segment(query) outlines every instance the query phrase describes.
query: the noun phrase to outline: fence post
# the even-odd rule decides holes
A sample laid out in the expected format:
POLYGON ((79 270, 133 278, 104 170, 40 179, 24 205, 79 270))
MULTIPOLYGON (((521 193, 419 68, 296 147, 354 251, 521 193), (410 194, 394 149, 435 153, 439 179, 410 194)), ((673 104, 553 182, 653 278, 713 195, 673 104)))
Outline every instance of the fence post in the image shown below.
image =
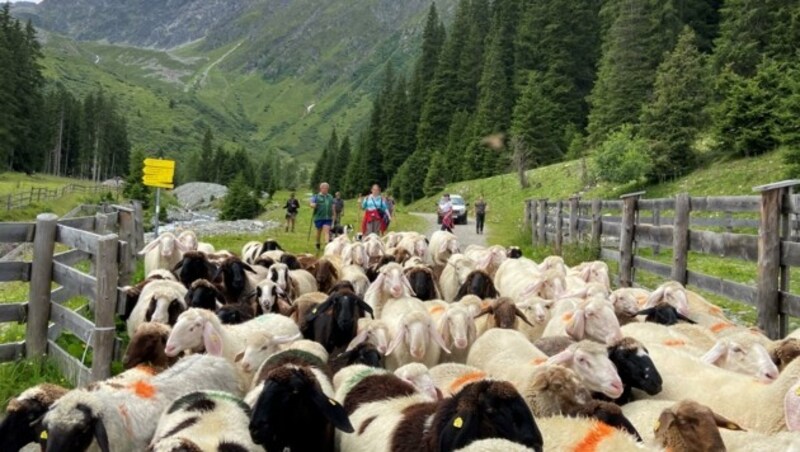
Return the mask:
POLYGON ((563 204, 561 200, 556 202, 556 212, 555 231, 555 235, 554 254, 558 255, 562 255, 563 231, 563 204))
MULTIPOLYGON (((660 209, 657 205, 653 207, 652 216, 652 222, 655 227, 661 227, 660 213, 660 209)), ((660 255, 660 243, 655 243, 652 247, 653 255, 660 255)))
POLYGON ((531 225, 530 221, 531 215, 531 200, 526 200, 525 203, 524 221, 524 225, 526 228, 530 226, 531 225))
POLYGON ((785 316, 781 313, 780 300, 780 288, 779 284, 783 278, 781 263, 781 227, 785 216, 784 207, 789 205, 787 201, 791 192, 791 187, 798 184, 800 180, 789 180, 761 186, 754 187, 754 191, 761 192, 759 237, 758 238, 758 282, 756 300, 758 311, 758 325, 770 339, 779 339, 785 334, 786 324, 785 316))
POLYGON ((602 218, 601 214, 602 202, 600 199, 593 199, 592 202, 592 222, 591 239, 593 246, 597 247, 601 246, 602 224, 602 218))
POLYGON ((547 229, 547 198, 538 200, 540 213, 539 217, 539 245, 547 245, 546 227, 547 229))
POLYGON ((117 296, 118 276, 117 266, 118 237, 115 233, 101 237, 98 241, 98 247, 96 275, 95 326, 93 337, 93 359, 91 373, 91 380, 96 381, 108 378, 111 374, 110 366, 113 358, 115 334, 115 318, 117 296))
POLYGON ((622 215, 620 229, 620 240, 619 281, 620 287, 632 287, 633 279, 633 254, 634 232, 638 199, 645 192, 636 192, 621 196, 623 203, 622 215))
POLYGON ((126 250, 126 254, 120 257, 119 285, 129 285, 133 274, 135 270, 135 248, 134 235, 135 223, 133 210, 125 209, 118 209, 119 236, 121 240, 127 243, 126 250))
POLYGON ((47 347, 47 332, 50 315, 50 293, 51 287, 53 254, 55 243, 58 216, 51 213, 42 213, 37 216, 33 246, 33 253, 29 294, 28 310, 26 324, 26 358, 36 358, 45 354, 47 347))
MULTIPOLYGON (((95 218, 94 233, 100 235, 105 235, 107 230, 108 225, 107 224, 108 220, 107 216, 99 213, 96 213, 95 218)), ((98 268, 100 257, 99 253, 96 255, 92 256, 91 261, 90 270, 90 274, 95 275, 96 273, 96 269, 98 268)))
POLYGON ((538 210, 534 200, 529 200, 531 217, 530 220, 532 238, 532 245, 535 246, 539 243, 538 226, 538 210))
POLYGON ((569 228, 569 239, 570 243, 575 244, 579 243, 578 230, 578 226, 579 206, 580 196, 574 196, 570 197, 569 228))
POLYGON ((143 220, 144 222, 142 202, 138 201, 133 201, 132 203, 134 211, 134 243, 131 248, 132 253, 135 255, 144 247, 144 227, 143 220))
POLYGON ((671 275, 671 279, 685 285, 688 279, 688 264, 689 234, 690 214, 691 208, 690 201, 690 197, 688 193, 681 193, 676 196, 675 203, 675 212, 673 226, 673 262, 671 275))

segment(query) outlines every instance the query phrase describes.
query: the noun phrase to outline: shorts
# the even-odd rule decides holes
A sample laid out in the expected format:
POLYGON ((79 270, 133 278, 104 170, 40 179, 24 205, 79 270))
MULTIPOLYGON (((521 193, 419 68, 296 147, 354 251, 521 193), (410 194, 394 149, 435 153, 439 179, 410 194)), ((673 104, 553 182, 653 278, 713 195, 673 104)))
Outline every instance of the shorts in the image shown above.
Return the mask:
POLYGON ((287 219, 295 219, 297 215, 297 213, 287 213, 285 217, 287 219))
POLYGON ((332 220, 330 219, 322 219, 318 220, 314 220, 314 223, 317 230, 321 229, 326 226, 330 227, 332 224, 332 220))

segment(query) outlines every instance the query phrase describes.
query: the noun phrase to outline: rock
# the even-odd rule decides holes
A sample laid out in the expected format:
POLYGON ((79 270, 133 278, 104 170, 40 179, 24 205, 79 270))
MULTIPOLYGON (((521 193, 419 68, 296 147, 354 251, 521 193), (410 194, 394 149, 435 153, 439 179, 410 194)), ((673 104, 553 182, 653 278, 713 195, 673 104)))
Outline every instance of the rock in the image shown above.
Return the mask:
POLYGON ((175 189, 173 193, 184 208, 194 210, 211 205, 214 200, 224 197, 227 193, 228 189, 223 185, 211 183, 197 182, 191 182, 180 186, 175 189))

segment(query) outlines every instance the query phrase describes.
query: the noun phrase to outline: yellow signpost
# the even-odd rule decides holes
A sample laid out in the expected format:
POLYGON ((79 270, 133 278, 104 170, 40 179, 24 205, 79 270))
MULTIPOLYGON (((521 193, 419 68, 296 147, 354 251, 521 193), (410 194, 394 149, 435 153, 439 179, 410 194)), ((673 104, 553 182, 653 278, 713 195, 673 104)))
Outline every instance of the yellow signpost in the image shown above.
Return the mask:
POLYGON ((160 188, 170 189, 174 189, 173 177, 174 179, 175 161, 169 160, 148 158, 144 160, 143 177, 143 181, 144 185, 156 188, 155 225, 155 235, 158 236, 158 219, 160 212, 160 188))

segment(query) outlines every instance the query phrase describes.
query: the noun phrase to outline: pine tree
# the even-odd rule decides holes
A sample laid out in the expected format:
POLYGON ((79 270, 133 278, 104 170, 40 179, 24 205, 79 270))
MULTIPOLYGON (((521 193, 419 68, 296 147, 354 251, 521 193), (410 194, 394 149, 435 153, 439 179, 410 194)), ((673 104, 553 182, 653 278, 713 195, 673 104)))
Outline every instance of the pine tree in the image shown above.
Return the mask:
POLYGON ((197 180, 203 182, 213 182, 216 180, 214 167, 215 168, 213 141, 213 134, 210 128, 207 128, 204 135, 201 147, 201 151, 199 171, 196 177, 197 180))
POLYGON ((316 190, 320 183, 324 181, 326 174, 328 162, 330 158, 328 154, 328 146, 326 146, 317 161, 313 170, 311 174, 310 187, 312 190, 316 190))
POLYGON ((345 182, 345 188, 346 196, 351 197, 355 197, 363 193, 367 190, 369 184, 367 170, 367 157, 365 154, 367 151, 367 139, 364 132, 359 137, 355 150, 352 154, 346 171, 345 182))
MULTIPOLYGON (((414 125, 418 122, 430 85, 433 81, 442 47, 446 38, 445 28, 439 18, 435 3, 432 2, 428 13, 424 30, 422 35, 421 54, 415 65, 413 80, 411 84, 411 96, 409 100, 409 108, 410 120, 414 125)), ((415 141, 415 135, 410 140, 415 141)), ((409 143, 413 147, 413 143, 409 143)))
POLYGON ((400 201, 407 204, 423 197, 424 195, 423 184, 424 180, 422 176, 427 174, 430 158, 429 153, 422 150, 416 150, 400 167, 397 175, 393 180, 391 190, 400 201))
POLYGON ((242 174, 238 174, 230 183, 228 192, 224 199, 223 206, 220 215, 220 219, 225 220, 233 220, 254 218, 260 214, 263 209, 258 199, 255 195, 242 174))
POLYGON ((473 173, 473 162, 469 160, 470 154, 465 151, 469 142, 472 138, 472 129, 471 131, 472 118, 470 114, 464 111, 459 111, 454 114, 448 136, 445 152, 446 161, 450 163, 446 177, 447 183, 474 178, 473 173))
POLYGON ((126 198, 138 200, 144 203, 150 199, 150 189, 143 184, 143 174, 144 160, 146 156, 142 150, 136 150, 131 154, 129 164, 130 168, 128 177, 126 181, 125 187, 123 192, 126 198))
POLYGON ((512 134, 518 141, 517 145, 526 150, 525 157, 528 167, 538 167, 555 161, 561 158, 566 151, 567 143, 564 142, 565 130, 561 126, 560 118, 563 113, 560 105, 553 102, 547 94, 550 90, 545 76, 533 70, 529 75, 528 81, 514 110, 511 130, 512 134))
POLYGON ((399 167, 408 157, 413 150, 411 141, 413 136, 413 130, 406 91, 406 83, 404 78, 400 77, 396 81, 384 106, 385 110, 384 117, 381 122, 380 147, 382 154, 382 163, 383 175, 393 175, 399 167))
POLYGON ((339 148, 339 140, 335 128, 334 128, 324 151, 325 159, 323 163, 320 182, 327 182, 332 187, 336 187, 338 175, 336 174, 339 172, 337 159, 339 148))
POLYGON ((608 132, 626 123, 635 123, 638 119, 643 104, 650 96, 657 67, 661 60, 664 52, 674 47, 675 40, 680 29, 674 29, 679 23, 675 19, 669 4, 656 0, 613 0, 602 8, 617 8, 618 14, 603 38, 603 52, 598 71, 597 80, 592 91, 590 99, 592 108, 589 117, 588 131, 590 144, 598 144, 604 139, 608 132))
POLYGON ((437 152, 433 155, 430 166, 425 179, 423 187, 425 196, 433 196, 443 190, 447 183, 447 175, 448 169, 446 159, 443 152, 437 152))
POLYGON ((645 106, 641 119, 641 136, 649 141, 650 148, 651 172, 648 177, 654 180, 662 180, 679 176, 693 169, 695 158, 692 146, 701 128, 706 122, 704 111, 709 98, 708 72, 704 57, 696 46, 696 35, 687 25, 680 36, 675 48, 659 67, 655 82, 653 100, 645 106))
POLYGON ((351 148, 349 136, 345 136, 341 143, 336 160, 337 162, 337 168, 336 191, 347 192, 347 169, 349 168, 351 156, 351 148))

